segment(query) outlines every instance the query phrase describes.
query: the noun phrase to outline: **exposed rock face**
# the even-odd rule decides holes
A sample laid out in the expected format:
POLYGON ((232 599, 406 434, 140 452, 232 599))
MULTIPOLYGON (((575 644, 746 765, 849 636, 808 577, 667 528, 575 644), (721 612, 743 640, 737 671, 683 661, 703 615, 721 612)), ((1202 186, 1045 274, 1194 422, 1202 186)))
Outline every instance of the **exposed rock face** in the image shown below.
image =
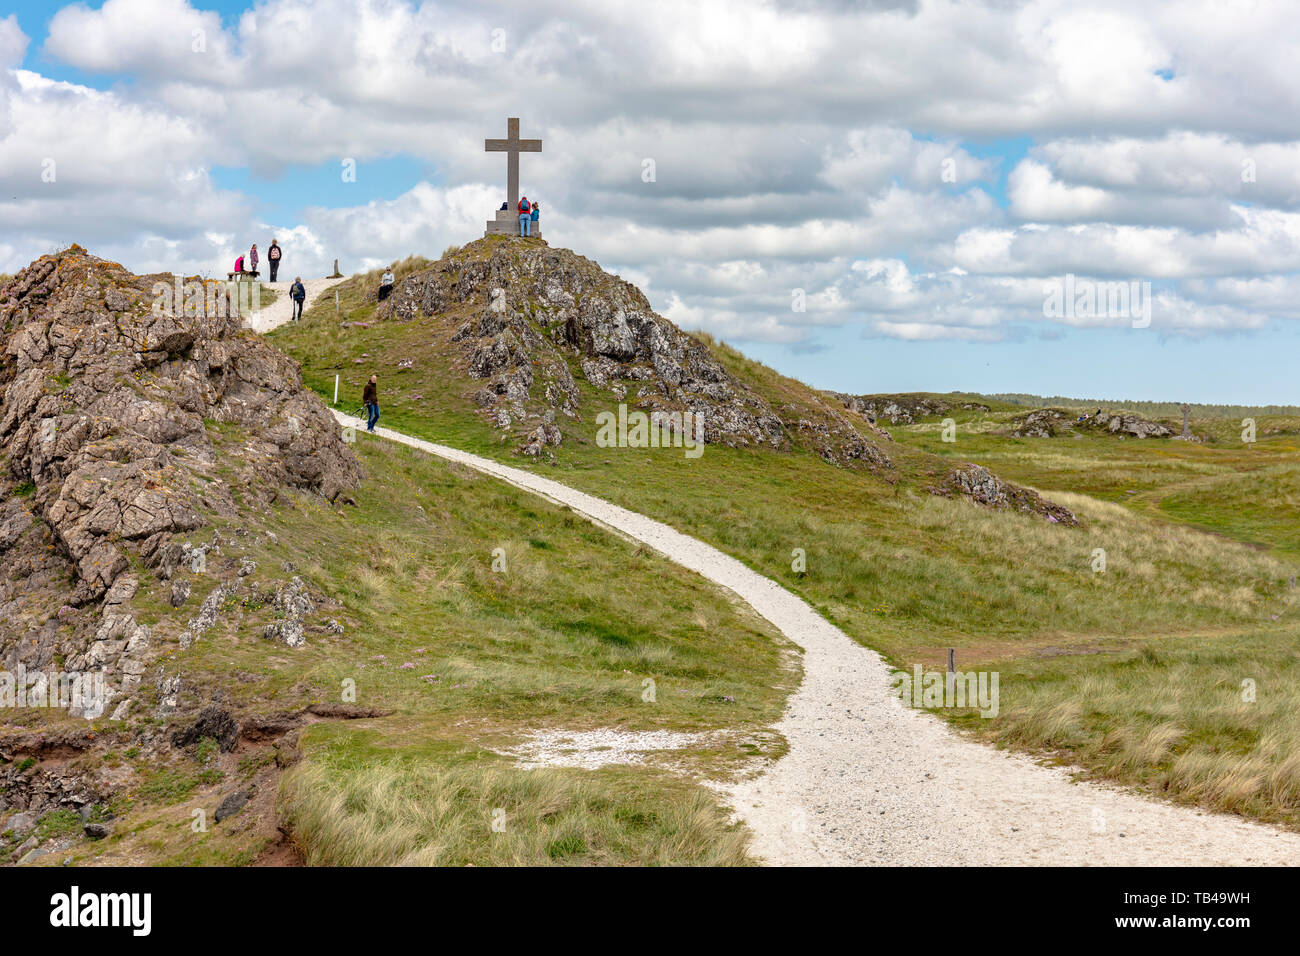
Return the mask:
POLYGON ((562 433, 552 424, 560 417, 578 419, 583 398, 574 371, 602 395, 603 403, 588 410, 611 409, 621 402, 648 412, 692 412, 701 417, 705 443, 783 448, 793 440, 804 441, 824 457, 839 464, 860 461, 888 468, 888 458, 828 402, 813 411, 776 409, 725 370, 708 347, 654 312, 639 289, 571 251, 486 238, 470 244, 424 271, 402 279, 378 314, 384 319, 401 321, 456 310, 463 316, 450 341, 468 375, 485 383, 475 396, 476 403, 497 426, 523 436, 522 451, 534 455, 559 442, 562 433))
POLYGON ((1025 415, 1014 423, 1009 433, 1013 437, 1023 437, 1046 438, 1054 437, 1067 428, 1071 419, 1066 413, 1055 409, 1040 409, 1025 415))
POLYGON ((1104 412, 1085 423, 1095 428, 1103 429, 1113 434, 1127 435, 1138 438, 1161 437, 1170 437, 1176 434, 1174 430, 1160 423, 1145 419, 1133 414, 1117 414, 1109 415, 1104 412))
POLYGON ((1073 526, 1078 524, 1076 517, 1067 509, 1043 498, 1032 490, 1003 482, 983 466, 969 464, 955 469, 949 473, 941 487, 932 490, 945 495, 957 494, 982 505, 998 509, 1006 509, 1042 515, 1052 522, 1073 526))
POLYGON ((1090 414, 1085 420, 1078 414, 1055 408, 1046 408, 1033 411, 1014 421, 1008 433, 1013 437, 1048 438, 1084 430, 1103 431, 1108 433, 1139 438, 1162 437, 1171 437, 1175 435, 1174 430, 1163 424, 1131 414, 1101 412, 1090 414))
MULTIPOLYGON (((75 246, 57 255, 44 257, 0 286, 0 440, 4 447, 0 536, 0 664, 45 667, 59 654, 68 669, 101 667, 138 682, 150 636, 129 610, 137 582, 125 573, 133 559, 177 564, 186 557, 170 537, 201 528, 211 515, 236 516, 269 502, 287 487, 332 498, 359 483, 360 469, 324 404, 302 388, 298 365, 242 327, 238 315, 176 313, 154 306, 153 284, 172 281, 168 276, 138 277, 75 246), (97 620, 90 605, 97 600, 104 610, 97 620)), ((183 585, 173 598, 179 605, 188 595, 183 585)))
POLYGON ((851 395, 843 393, 834 393, 834 398, 849 410, 862 415, 874 424, 882 418, 893 424, 912 424, 916 419, 944 414, 956 407, 966 410, 989 411, 989 407, 979 403, 967 402, 956 405, 944 400, 921 395, 851 395))

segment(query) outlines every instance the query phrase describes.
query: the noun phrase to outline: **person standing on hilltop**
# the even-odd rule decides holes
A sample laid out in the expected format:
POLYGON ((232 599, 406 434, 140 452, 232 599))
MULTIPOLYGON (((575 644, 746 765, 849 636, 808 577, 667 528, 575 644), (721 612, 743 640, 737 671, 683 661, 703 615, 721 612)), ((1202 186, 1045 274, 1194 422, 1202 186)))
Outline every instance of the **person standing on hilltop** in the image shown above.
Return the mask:
POLYGON ((526 237, 530 235, 530 203, 526 196, 520 198, 518 207, 520 228, 520 237, 526 237))
POLYGON ((363 403, 366 407, 368 419, 366 428, 370 432, 374 432, 375 426, 380 417, 380 411, 377 396, 377 375, 372 375, 363 390, 363 403))
POLYGON ((539 228, 540 204, 536 202, 533 202, 530 216, 531 224, 531 231, 536 232, 539 228))
POLYGON ((269 277, 269 281, 273 283, 277 280, 277 274, 282 252, 281 248, 278 244, 278 240, 273 238, 267 253, 268 264, 270 273, 269 277))
POLYGON ((296 277, 289 291, 289 295, 294 304, 294 313, 292 317, 294 321, 301 319, 303 306, 305 298, 305 286, 303 285, 300 277, 296 277))
POLYGON ((253 244, 250 251, 249 260, 251 264, 249 272, 256 274, 258 270, 258 264, 259 258, 256 244, 253 244))

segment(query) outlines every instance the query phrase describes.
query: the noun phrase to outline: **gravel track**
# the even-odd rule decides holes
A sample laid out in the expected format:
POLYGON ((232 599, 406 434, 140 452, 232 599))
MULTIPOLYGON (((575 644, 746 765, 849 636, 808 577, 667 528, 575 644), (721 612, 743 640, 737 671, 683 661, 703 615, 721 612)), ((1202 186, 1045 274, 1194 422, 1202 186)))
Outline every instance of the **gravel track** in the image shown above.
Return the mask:
MULTIPOLYGON (((261 283, 279 294, 277 300, 266 307, 255 312, 248 319, 248 327, 256 331, 265 333, 291 320, 293 311, 292 301, 289 297, 289 290, 292 285, 292 279, 287 281, 267 282, 261 283)), ((304 279, 303 283, 306 294, 304 302, 304 313, 322 292, 345 279, 304 279)))
MULTIPOLYGON (((374 434, 487 474, 568 507, 607 528, 648 545, 675 562, 736 593, 803 650, 803 680, 776 729, 786 737, 790 751, 755 778, 721 788, 736 811, 755 833, 754 853, 774 865, 1090 865, 1113 866, 1274 865, 1300 864, 1300 833, 1162 802, 1117 787, 1074 781, 1068 771, 961 738, 935 717, 904 706, 891 688, 891 671, 883 659, 819 616, 805 601, 729 556, 662 523, 536 474, 379 427, 374 434)), ((289 310, 269 317, 280 301, 253 317, 252 327, 264 331, 288 320, 289 310)), ((364 422, 335 411, 336 419, 364 433, 364 422)), ((336 280, 313 280, 308 286, 309 299, 336 280)))
MULTIPOLYGON (((937 719, 901 704, 891 687, 891 672, 884 660, 820 617, 805 601, 727 555, 664 524, 536 474, 379 427, 375 434, 498 478, 568 507, 601 525, 650 546, 673 561, 736 593, 803 650, 803 679, 777 729, 788 740, 789 753, 756 778, 723 788, 736 812, 754 830, 754 852, 768 863, 789 865, 1280 865, 1300 862, 1300 834, 1151 799, 1114 787, 1073 781, 1069 772, 962 738, 937 719)), ((360 420, 335 412, 340 423, 364 427, 360 420)))

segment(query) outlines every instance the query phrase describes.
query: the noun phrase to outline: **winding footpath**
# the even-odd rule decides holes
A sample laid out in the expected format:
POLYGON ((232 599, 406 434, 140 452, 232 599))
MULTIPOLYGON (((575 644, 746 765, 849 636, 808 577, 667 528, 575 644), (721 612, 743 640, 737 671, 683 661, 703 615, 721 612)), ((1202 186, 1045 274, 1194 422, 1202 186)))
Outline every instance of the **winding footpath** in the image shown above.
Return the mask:
MULTIPOLYGON (((261 283, 278 294, 276 301, 252 314, 248 320, 248 326, 255 331, 264 333, 290 321, 293 313, 293 305, 289 295, 292 279, 287 281, 267 282, 261 283)), ((344 279, 323 278, 325 279, 303 279, 305 294, 304 313, 319 295, 344 279)))
MULTIPOLYGON (((723 788, 728 800, 755 835, 753 851, 768 863, 786 865, 1282 865, 1300 862, 1300 834, 1150 799, 1119 788, 1073 781, 1069 772, 962 738, 936 718, 904 706, 891 688, 891 671, 883 659, 819 616, 805 601, 726 554, 667 525, 536 474, 380 427, 374 434, 476 470, 563 505, 601 525, 636 540, 737 594, 803 650, 803 680, 776 729, 788 740, 789 752, 756 778, 723 788)), ((336 419, 364 433, 363 422, 335 411, 336 419)))

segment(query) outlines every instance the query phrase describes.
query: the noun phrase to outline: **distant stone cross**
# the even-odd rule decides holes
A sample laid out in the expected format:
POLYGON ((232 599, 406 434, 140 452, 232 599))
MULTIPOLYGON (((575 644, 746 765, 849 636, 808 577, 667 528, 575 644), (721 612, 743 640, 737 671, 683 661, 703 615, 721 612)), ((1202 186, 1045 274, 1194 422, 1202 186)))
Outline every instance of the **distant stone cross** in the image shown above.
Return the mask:
POLYGON ((519 199, 519 153, 524 152, 542 152, 542 143, 541 139, 519 139, 519 118, 507 118, 507 139, 485 139, 485 152, 506 152, 508 156, 508 211, 514 212, 517 208, 519 199))
POLYGON ((1182 404, 1181 409, 1183 416, 1183 428, 1181 437, 1188 438, 1192 437, 1189 426, 1189 421, 1190 405, 1186 404, 1182 404))

